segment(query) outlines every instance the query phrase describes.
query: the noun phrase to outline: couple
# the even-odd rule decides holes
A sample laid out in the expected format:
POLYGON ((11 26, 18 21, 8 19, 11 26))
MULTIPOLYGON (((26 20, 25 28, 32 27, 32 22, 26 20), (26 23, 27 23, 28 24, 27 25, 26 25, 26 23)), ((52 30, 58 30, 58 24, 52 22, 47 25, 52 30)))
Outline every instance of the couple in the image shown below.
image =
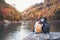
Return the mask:
POLYGON ((48 23, 46 18, 44 18, 46 17, 42 18, 38 21, 35 23, 34 28, 34 32, 37 33, 49 33, 50 31, 50 27, 49 23, 48 23))

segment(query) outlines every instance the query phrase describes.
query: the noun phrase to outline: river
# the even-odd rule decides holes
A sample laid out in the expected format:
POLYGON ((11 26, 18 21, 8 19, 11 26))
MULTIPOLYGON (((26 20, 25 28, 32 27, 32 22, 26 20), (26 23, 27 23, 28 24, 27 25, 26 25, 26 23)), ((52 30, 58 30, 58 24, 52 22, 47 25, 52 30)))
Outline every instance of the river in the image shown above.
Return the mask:
MULTIPOLYGON (((0 40, 23 40, 23 38, 29 34, 29 33, 33 31, 30 29, 34 29, 30 26, 29 22, 30 23, 29 21, 26 22, 22 22, 22 24, 0 24, 0 40)), ((50 24, 50 28, 51 26, 50 31, 53 32, 60 32, 60 22, 49 22, 50 24)))

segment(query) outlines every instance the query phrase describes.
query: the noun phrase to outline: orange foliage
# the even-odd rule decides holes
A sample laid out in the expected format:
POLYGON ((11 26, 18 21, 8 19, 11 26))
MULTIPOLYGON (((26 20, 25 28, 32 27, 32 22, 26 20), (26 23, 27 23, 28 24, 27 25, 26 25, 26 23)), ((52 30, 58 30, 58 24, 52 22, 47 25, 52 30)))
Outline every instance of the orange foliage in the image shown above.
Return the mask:
POLYGON ((1 8, 1 12, 2 11, 4 15, 8 17, 9 15, 8 8, 1 8))
POLYGON ((26 17, 27 16, 31 18, 28 19, 34 18, 32 19, 37 18, 39 19, 41 17, 47 17, 49 19, 51 16, 53 19, 53 15, 54 16, 56 11, 59 9, 60 9, 60 5, 59 0, 50 0, 48 3, 48 0, 45 0, 44 4, 43 2, 41 6, 41 4, 35 4, 39 6, 35 6, 34 4, 34 7, 32 6, 28 9, 22 12, 24 13, 22 14, 26 14, 26 16, 24 15, 22 16, 25 16, 26 21, 27 20, 26 17), (43 9, 40 9, 41 8, 43 9), (29 15, 28 16, 28 14, 29 14, 29 15))

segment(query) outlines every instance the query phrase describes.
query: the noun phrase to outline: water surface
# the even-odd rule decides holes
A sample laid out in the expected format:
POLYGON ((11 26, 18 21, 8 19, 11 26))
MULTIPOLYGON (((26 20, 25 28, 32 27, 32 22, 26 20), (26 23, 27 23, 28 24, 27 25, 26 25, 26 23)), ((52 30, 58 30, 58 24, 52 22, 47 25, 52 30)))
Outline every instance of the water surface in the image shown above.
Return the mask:
MULTIPOLYGON (((30 22, 22 22, 22 24, 0 24, 0 39, 3 40, 23 40, 23 38, 29 34, 29 33, 33 31, 30 29, 33 29, 30 24, 30 22)), ((60 32, 60 22, 49 22, 50 24, 51 29, 50 27, 51 31, 52 32, 60 32)))

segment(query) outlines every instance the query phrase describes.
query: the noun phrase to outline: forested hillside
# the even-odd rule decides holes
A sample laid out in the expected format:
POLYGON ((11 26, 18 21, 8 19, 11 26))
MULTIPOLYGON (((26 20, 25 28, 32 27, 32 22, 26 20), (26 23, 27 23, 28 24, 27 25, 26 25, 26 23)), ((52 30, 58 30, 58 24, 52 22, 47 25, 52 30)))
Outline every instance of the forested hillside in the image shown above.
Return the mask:
POLYGON ((15 8, 9 4, 7 4, 4 0, 0 0, 0 19, 4 20, 4 19, 12 21, 17 21, 22 20, 22 18, 21 13, 17 10, 15 9, 17 8, 15 8))
POLYGON ((31 6, 27 9, 22 12, 23 14, 23 20, 37 20, 41 18, 39 17, 45 17, 49 20, 60 20, 60 0, 44 0, 44 2, 38 4, 37 2, 36 4, 31 6))

